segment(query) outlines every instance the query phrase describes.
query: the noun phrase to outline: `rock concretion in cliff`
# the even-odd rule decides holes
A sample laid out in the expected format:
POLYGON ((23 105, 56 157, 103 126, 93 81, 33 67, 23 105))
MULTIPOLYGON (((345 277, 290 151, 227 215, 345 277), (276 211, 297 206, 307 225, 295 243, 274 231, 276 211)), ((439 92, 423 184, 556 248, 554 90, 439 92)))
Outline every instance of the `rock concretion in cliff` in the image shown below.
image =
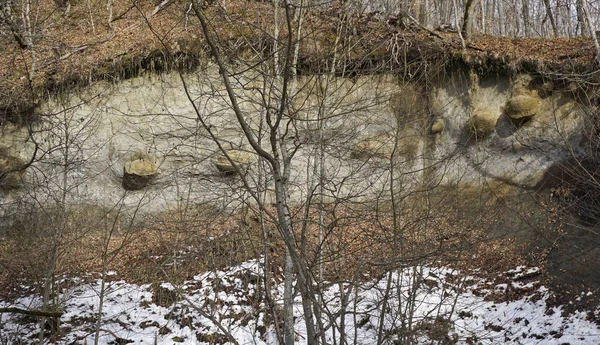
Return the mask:
MULTIPOLYGON (((533 76, 526 74, 520 74, 514 78, 512 95, 506 105, 506 115, 513 120, 526 120, 540 113, 542 105, 542 100, 537 90, 532 86, 533 82, 533 76)), ((542 86, 540 91, 544 94, 551 94, 553 86, 546 83, 542 85, 542 86)))
POLYGON ((494 131, 499 116, 494 112, 487 110, 477 110, 479 111, 474 111, 471 115, 469 122, 470 127, 473 133, 478 136, 484 136, 489 134, 494 131))
POLYGON ((238 150, 235 149, 226 151, 227 156, 223 154, 216 158, 214 162, 215 165, 220 172, 227 174, 232 174, 236 172, 235 165, 239 169, 243 170, 247 169, 250 164, 256 161, 256 155, 248 151, 238 150), (229 155, 230 160, 226 157, 229 155), (231 163, 233 162, 235 166, 231 163))
POLYGON ((511 119, 516 120, 521 120, 529 118, 534 116, 538 114, 540 110, 541 106, 541 99, 533 92, 527 92, 513 96, 507 103, 506 113, 511 119))
POLYGON ((124 164, 124 172, 122 184, 123 188, 127 190, 140 190, 147 186, 154 178, 158 173, 158 169, 156 165, 149 157, 136 155, 132 159, 124 164))
POLYGON ((437 134, 442 133, 445 127, 445 124, 443 120, 441 119, 437 119, 432 125, 430 130, 431 134, 437 134))

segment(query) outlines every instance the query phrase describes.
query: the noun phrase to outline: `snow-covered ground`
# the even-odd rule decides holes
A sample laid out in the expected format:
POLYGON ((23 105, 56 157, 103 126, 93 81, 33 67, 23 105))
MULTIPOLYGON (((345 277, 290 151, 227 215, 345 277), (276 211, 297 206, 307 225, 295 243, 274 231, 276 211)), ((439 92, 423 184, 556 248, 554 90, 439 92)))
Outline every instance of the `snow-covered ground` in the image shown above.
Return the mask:
MULTIPOLYGON (((449 344, 600 344, 600 330, 598 325, 588 320, 586 311, 564 316, 560 307, 549 307, 546 302, 552 293, 535 281, 537 268, 518 267, 504 274, 512 279, 501 284, 462 274, 446 267, 418 266, 391 273, 377 280, 362 283, 357 287, 337 284, 327 287, 322 296, 322 307, 327 343, 339 344, 342 316, 346 342, 352 344, 376 344, 381 326, 384 344, 394 344, 402 324, 410 324, 418 343, 449 344), (387 302, 383 319, 381 312, 384 298, 387 302)), ((227 332, 240 344, 277 344, 277 338, 272 323, 273 318, 264 300, 261 264, 255 260, 225 270, 201 274, 177 286, 170 283, 139 285, 114 280, 107 284, 99 330, 99 344, 211 344, 228 342, 227 332)), ((65 306, 61 321, 62 336, 46 338, 48 343, 65 344, 94 344, 101 287, 99 279, 88 284, 71 278, 69 286, 57 299, 65 306)), ((38 321, 18 314, 0 313, 0 344, 30 343, 39 336, 38 321)), ((25 309, 38 309, 41 303, 39 297, 29 295, 12 302, 0 302, 0 307, 17 307, 25 309)), ((306 344, 302 307, 298 298, 295 311, 297 344, 306 344)), ((271 297, 280 302, 283 286, 277 284, 271 297)))

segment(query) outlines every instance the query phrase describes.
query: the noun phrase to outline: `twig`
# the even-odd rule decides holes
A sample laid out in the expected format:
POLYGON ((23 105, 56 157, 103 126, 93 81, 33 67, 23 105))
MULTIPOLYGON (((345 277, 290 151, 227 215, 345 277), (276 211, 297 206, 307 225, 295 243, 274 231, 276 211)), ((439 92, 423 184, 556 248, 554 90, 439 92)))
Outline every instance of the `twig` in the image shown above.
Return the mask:
POLYGON ((93 46, 104 43, 113 39, 116 35, 113 33, 111 36, 103 40, 96 42, 88 44, 83 45, 76 48, 72 51, 68 53, 50 61, 44 64, 42 67, 45 67, 49 65, 57 63, 68 58, 74 54, 83 51, 92 46, 93 46))
POLYGON ((163 0, 159 5, 155 7, 155 8, 152 12, 150 16, 152 16, 151 17, 155 15, 163 9, 169 4, 171 0, 163 0))
POLYGON ((119 20, 123 18, 129 11, 135 7, 135 5, 131 5, 129 8, 119 15, 115 17, 110 21, 111 23, 119 20))
POLYGON ((445 39, 445 37, 430 29, 422 25, 413 17, 409 14, 408 13, 404 13, 412 22, 420 28, 429 32, 430 34, 442 39, 445 39))
POLYGON ((464 38, 460 29, 458 18, 458 9, 457 7, 456 0, 453 0, 453 7, 454 9, 456 26, 458 31, 458 35, 460 39, 462 45, 463 51, 466 51, 466 44, 464 38))
POLYGON ((83 45, 70 52, 51 61, 46 63, 43 67, 53 64, 66 59, 70 57, 72 55, 76 53, 84 50, 88 48, 91 45, 83 45))
MULTIPOLYGON (((435 36, 444 40, 446 39, 445 37, 432 30, 427 28, 419 23, 416 19, 409 14, 405 15, 415 24, 420 28, 429 32, 430 34, 435 36)), ((466 43, 463 38, 459 29, 458 34, 458 35, 465 50, 467 48, 483 52, 487 51, 485 50, 480 48, 466 43)))

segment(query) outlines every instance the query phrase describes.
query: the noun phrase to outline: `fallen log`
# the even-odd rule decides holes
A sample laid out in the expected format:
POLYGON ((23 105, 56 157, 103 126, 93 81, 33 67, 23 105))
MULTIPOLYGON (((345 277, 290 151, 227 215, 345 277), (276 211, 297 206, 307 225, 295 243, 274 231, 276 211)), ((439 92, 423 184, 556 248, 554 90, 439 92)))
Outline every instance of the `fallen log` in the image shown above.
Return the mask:
POLYGON ((64 312, 60 311, 51 311, 31 310, 23 309, 15 307, 8 307, 4 308, 0 308, 0 313, 16 313, 23 314, 31 316, 48 317, 61 317, 64 312))

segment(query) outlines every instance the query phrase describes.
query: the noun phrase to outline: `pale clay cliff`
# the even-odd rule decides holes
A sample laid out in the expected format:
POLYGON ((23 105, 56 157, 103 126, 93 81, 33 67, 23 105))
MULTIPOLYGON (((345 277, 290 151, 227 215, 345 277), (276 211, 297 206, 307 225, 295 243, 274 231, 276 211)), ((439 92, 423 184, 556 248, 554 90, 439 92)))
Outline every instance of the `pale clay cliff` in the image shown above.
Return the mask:
MULTIPOLYGON (((421 86, 400 83, 392 76, 366 76, 349 79, 331 79, 327 82, 320 77, 302 77, 295 88, 293 102, 294 117, 288 128, 288 148, 301 143, 293 162, 290 195, 294 201, 302 201, 315 183, 314 165, 321 147, 317 142, 324 140, 326 190, 324 200, 342 197, 357 201, 371 200, 388 186, 390 161, 394 163, 396 187, 407 191, 425 186, 456 184, 475 185, 494 181, 527 188, 537 185, 552 165, 583 153, 585 105, 576 102, 571 93, 554 90, 546 84, 536 84, 531 75, 481 77, 465 72, 458 72, 424 93, 421 86), (319 132, 318 113, 324 116, 323 131, 319 132)), ((110 206, 122 201, 129 207, 155 212, 173 207, 182 202, 207 202, 229 207, 233 200, 249 199, 237 177, 230 177, 231 167, 200 122, 191 101, 226 149, 237 154, 250 185, 260 184, 260 167, 235 120, 216 68, 209 66, 202 71, 188 77, 189 99, 177 74, 149 75, 113 84, 98 83, 84 90, 52 100, 41 107, 42 122, 34 126, 31 137, 40 145, 36 161, 24 173, 13 177, 0 196, 3 204, 9 205, 22 196, 46 202, 57 199, 51 196, 65 190, 69 202, 110 206), (131 175, 143 178, 131 183, 131 175)), ((257 90, 263 86, 258 76, 244 75, 237 80, 241 106, 257 135, 266 147, 264 113, 257 90)), ((33 150, 32 138, 27 139, 27 129, 6 124, 0 128, 1 169, 10 169, 8 161, 30 160, 33 150)))

